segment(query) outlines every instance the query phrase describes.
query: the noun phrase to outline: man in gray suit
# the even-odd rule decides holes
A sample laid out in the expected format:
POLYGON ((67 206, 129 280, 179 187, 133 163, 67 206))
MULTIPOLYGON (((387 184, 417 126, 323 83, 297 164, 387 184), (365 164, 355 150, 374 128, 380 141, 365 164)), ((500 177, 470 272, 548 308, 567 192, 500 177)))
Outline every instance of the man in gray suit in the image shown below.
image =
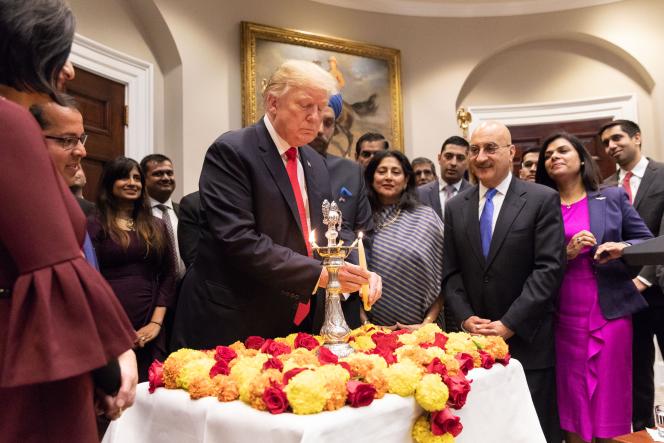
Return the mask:
POLYGON ((468 142, 460 136, 451 136, 443 144, 438 157, 441 172, 440 179, 421 186, 417 189, 421 201, 426 205, 432 207, 441 219, 444 219, 443 209, 447 200, 469 186, 469 183, 463 178, 468 166, 468 142))
POLYGON ((562 439, 556 404, 553 325, 556 296, 563 277, 565 260, 564 233, 558 193, 548 187, 516 179, 511 172, 515 150, 508 128, 497 122, 483 122, 472 134, 469 155, 472 170, 480 184, 466 189, 446 203, 444 225, 443 289, 463 330, 473 334, 499 335, 507 341, 511 354, 523 364, 528 385, 537 414, 548 443, 559 443, 562 439))
MULTIPOLYGON (((641 130, 636 123, 626 120, 615 120, 602 127, 598 133, 608 155, 615 159, 619 167, 618 171, 605 180, 605 184, 624 187, 634 207, 655 237, 664 234, 659 228, 664 212, 664 164, 652 160, 642 155, 641 148, 642 141, 641 130)), ((655 266, 645 266, 634 280, 635 287, 641 291, 649 305, 649 309, 633 315, 633 406, 632 419, 635 432, 654 425, 652 410, 654 403, 654 372, 653 368, 655 356, 653 336, 657 336, 658 345, 664 355, 664 296, 655 276, 655 266)))

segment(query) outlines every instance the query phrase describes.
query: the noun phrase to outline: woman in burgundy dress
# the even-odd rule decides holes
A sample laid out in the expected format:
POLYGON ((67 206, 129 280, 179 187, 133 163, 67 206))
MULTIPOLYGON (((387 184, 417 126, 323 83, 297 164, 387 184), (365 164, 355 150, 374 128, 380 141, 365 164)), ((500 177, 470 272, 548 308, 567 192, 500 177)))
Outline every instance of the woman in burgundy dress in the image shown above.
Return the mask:
MULTIPOLYGON (((108 284, 84 259, 81 248, 85 233, 85 220, 81 210, 51 161, 39 127, 27 110, 31 105, 60 99, 54 85, 68 57, 74 33, 74 18, 69 8, 59 0, 0 1, 0 164, 4 165, 0 179, 0 389, 0 442, 97 442, 92 371, 105 365, 122 355, 134 356, 131 351, 134 335, 126 316, 108 284)), ((129 406, 134 398, 125 391, 123 406, 129 406)))
POLYGON ((144 177, 137 162, 130 158, 120 157, 104 165, 97 202, 99 213, 98 217, 90 220, 88 228, 98 259, 101 272, 110 284, 137 332, 136 350, 140 382, 148 379, 148 368, 154 359, 164 360, 166 356, 166 347, 163 323, 166 311, 173 303, 175 292, 174 256, 166 227, 161 220, 152 216, 146 193, 144 177))
POLYGON ((631 205, 624 190, 616 187, 600 189, 598 167, 579 139, 567 133, 557 133, 548 138, 541 149, 536 177, 538 182, 559 190, 567 244, 567 269, 560 289, 557 309, 555 332, 557 392, 561 426, 567 433, 566 442, 609 442, 612 437, 630 432, 631 420, 631 362, 632 330, 631 315, 648 306, 632 282, 632 271, 619 259, 628 243, 637 243, 653 236, 631 205))

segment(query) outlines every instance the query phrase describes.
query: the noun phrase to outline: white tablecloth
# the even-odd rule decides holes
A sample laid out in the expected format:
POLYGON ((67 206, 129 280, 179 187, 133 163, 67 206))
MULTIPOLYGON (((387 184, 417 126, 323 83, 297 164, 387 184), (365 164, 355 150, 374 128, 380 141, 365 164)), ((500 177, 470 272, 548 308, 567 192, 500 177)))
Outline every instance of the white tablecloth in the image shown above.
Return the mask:
MULTIPOLYGON (((288 413, 276 415, 256 410, 241 402, 221 403, 215 397, 192 401, 185 391, 160 388, 153 394, 149 394, 147 382, 138 386, 135 405, 124 413, 120 419, 112 423, 103 439, 103 443, 160 443, 169 442, 178 443, 211 442, 238 443, 250 442, 269 443, 345 443, 375 441, 382 443, 400 443, 411 442, 411 427, 421 411, 413 397, 404 398, 390 394, 366 407, 356 409, 348 407, 335 411, 305 416, 288 413)), ((490 370, 473 369, 467 377, 473 380, 466 405, 457 412, 465 429, 455 440, 459 443, 476 443, 489 441, 493 443, 536 443, 545 442, 527 386, 522 366, 517 360, 512 359, 507 367, 496 365, 490 370)))

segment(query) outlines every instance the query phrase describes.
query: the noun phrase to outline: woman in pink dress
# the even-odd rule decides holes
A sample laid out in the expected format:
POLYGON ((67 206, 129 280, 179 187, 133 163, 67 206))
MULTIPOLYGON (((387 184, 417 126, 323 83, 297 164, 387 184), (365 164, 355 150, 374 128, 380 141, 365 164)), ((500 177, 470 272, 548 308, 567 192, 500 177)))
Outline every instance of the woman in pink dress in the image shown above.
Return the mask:
POLYGON ((650 232, 630 203, 624 189, 615 187, 600 189, 598 167, 579 139, 567 133, 557 133, 548 138, 541 149, 537 172, 537 182, 547 185, 559 191, 567 244, 567 270, 559 294, 555 331, 557 392, 561 426, 566 433, 566 443, 591 442, 608 442, 612 437, 630 432, 631 420, 631 360, 632 330, 631 315, 647 306, 645 301, 631 281, 635 274, 620 259, 624 247, 652 237, 650 232))

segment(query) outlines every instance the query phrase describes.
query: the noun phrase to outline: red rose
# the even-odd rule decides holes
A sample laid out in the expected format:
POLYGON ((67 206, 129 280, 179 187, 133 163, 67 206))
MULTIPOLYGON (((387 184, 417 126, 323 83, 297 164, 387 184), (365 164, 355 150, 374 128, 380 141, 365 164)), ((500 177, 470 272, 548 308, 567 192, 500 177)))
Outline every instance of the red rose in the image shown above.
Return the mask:
POLYGON ((237 353, 233 349, 226 346, 216 346, 216 352, 214 357, 216 361, 224 360, 228 363, 237 357, 237 353))
POLYGON ((448 340, 448 338, 445 334, 441 333, 435 333, 434 345, 441 348, 441 349, 445 349, 446 344, 448 340))
POLYGON ((483 351, 479 351, 479 352, 481 359, 481 367, 486 369, 490 369, 494 365, 495 361, 493 357, 487 353, 483 351))
POLYGON ((262 396, 262 399, 266 405, 269 412, 273 414, 279 414, 285 412, 288 408, 289 404, 288 403, 287 396, 279 386, 273 384, 265 389, 262 396))
POLYGON ((283 365, 282 361, 274 357, 270 357, 264 364, 262 368, 263 370, 272 369, 276 369, 280 371, 282 371, 284 366, 283 365))
POLYGON ((321 365, 330 364, 338 364, 338 357, 327 348, 321 345, 318 352, 318 360, 321 365))
POLYGON ((312 350, 319 346, 319 342, 312 335, 299 332, 294 341, 295 348, 305 348, 308 350, 312 350))
POLYGON ((384 333, 378 332, 370 336, 376 345, 376 348, 387 349, 392 352, 400 346, 400 344, 398 341, 398 335, 391 333, 388 334, 384 333))
POLYGON ((149 388, 149 392, 152 393, 159 387, 164 387, 163 368, 163 363, 155 359, 149 368, 148 372, 149 388))
POLYGON ((250 336, 245 340, 245 344, 244 342, 246 348, 251 349, 260 350, 262 346, 265 341, 265 339, 259 336, 250 336))
POLYGON ((294 368, 284 373, 283 378, 283 384, 286 385, 288 384, 291 378, 292 378, 301 372, 302 372, 308 369, 306 368, 294 368))
POLYGON ((388 364, 389 365, 393 364, 397 362, 397 359, 392 350, 386 347, 382 348, 376 347, 371 352, 372 354, 376 354, 381 356, 388 364))
POLYGON ((505 357, 506 358, 500 359, 498 359, 495 361, 505 366, 509 363, 511 356, 508 352, 505 357))
POLYGON ((368 383, 364 383, 354 380, 347 381, 347 394, 348 392, 347 400, 351 407, 361 407, 370 405, 375 398, 376 390, 374 386, 368 383))
POLYGON ((458 416, 453 415, 449 408, 446 408, 441 411, 436 411, 431 414, 431 430, 434 435, 442 435, 446 433, 450 433, 454 437, 458 436, 462 431, 463 427, 458 416))
POLYGON ((351 377, 352 375, 352 371, 350 366, 349 363, 345 362, 339 362, 338 365, 345 369, 349 374, 351 377))
POLYGON ((227 361, 225 360, 218 360, 215 364, 210 370, 209 373, 209 378, 213 378, 218 375, 229 375, 230 371, 230 369, 227 361))
POLYGON ((447 376, 442 379, 448 387, 449 392, 448 405, 455 409, 460 409, 465 405, 470 388, 470 382, 462 375, 451 377, 447 376))
POLYGON ((426 369, 428 373, 437 374, 444 378, 448 373, 446 367, 437 356, 428 364, 426 369))
POLYGON ((284 343, 278 342, 271 339, 267 339, 263 344, 259 350, 264 353, 270 354, 275 357, 283 354, 287 354, 291 352, 291 347, 284 343))
POLYGON ((464 374, 467 374, 469 370, 473 369, 474 367, 474 363, 473 358, 470 354, 466 353, 460 353, 455 356, 455 358, 459 361, 460 367, 464 374))

